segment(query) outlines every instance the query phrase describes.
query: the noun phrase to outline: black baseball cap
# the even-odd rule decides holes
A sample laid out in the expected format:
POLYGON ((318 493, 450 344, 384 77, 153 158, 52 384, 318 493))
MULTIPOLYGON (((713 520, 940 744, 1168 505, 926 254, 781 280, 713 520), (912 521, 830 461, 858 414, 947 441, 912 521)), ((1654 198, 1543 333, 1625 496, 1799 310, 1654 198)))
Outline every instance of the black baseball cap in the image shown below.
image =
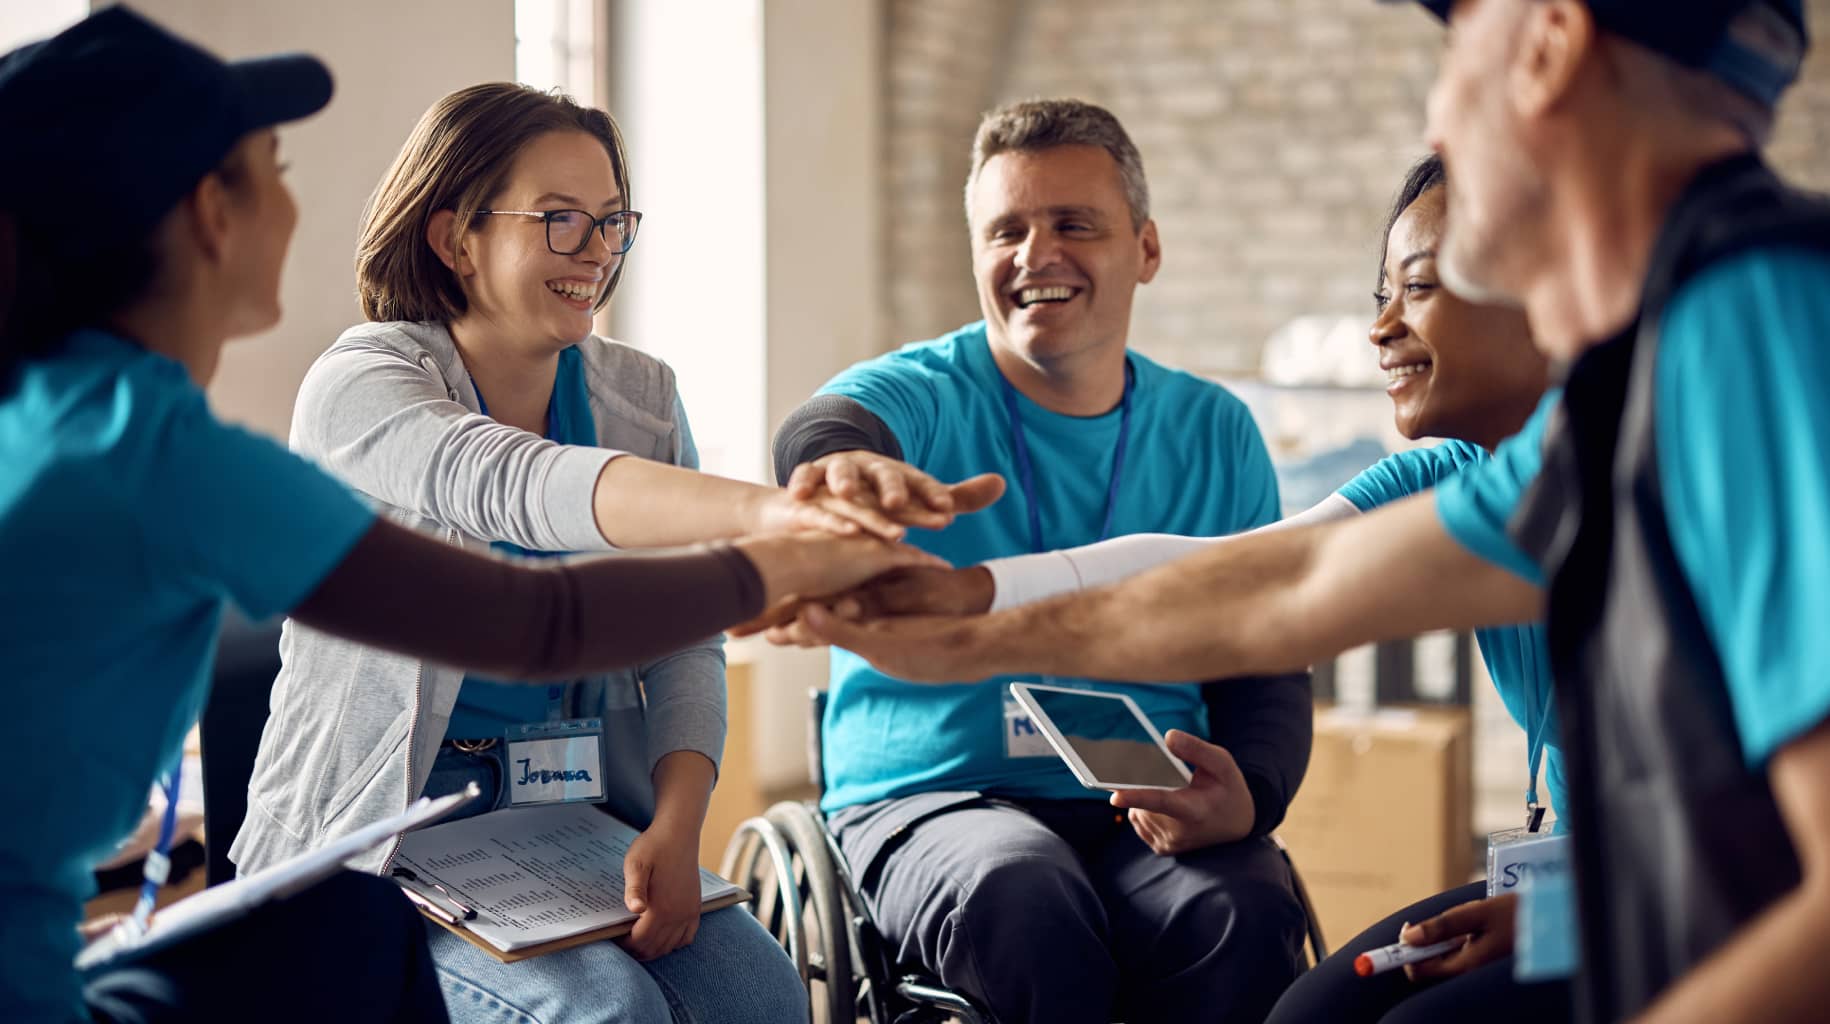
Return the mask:
MULTIPOLYGON (((1809 42, 1802 0, 1586 0, 1599 27, 1686 65, 1709 73, 1756 100, 1770 107, 1796 78, 1809 42)), ((1446 22, 1454 0, 1415 0, 1446 22)))
POLYGON ((309 116, 326 105, 334 89, 328 69, 314 57, 295 53, 227 63, 121 5, 91 15, 58 35, 0 55, 0 204, 22 223, 57 227, 56 236, 80 249, 99 243, 108 235, 136 237, 152 229, 248 132, 309 116))

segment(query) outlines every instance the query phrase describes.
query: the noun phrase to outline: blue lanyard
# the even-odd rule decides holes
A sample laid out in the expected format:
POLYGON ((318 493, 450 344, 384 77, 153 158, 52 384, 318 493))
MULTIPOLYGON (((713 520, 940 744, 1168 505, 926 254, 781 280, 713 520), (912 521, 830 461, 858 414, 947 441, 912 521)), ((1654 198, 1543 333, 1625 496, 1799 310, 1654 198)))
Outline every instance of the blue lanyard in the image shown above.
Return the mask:
POLYGON ((156 847, 145 856, 141 891, 127 926, 135 936, 144 934, 156 904, 157 891, 169 878, 171 863, 169 854, 174 839, 181 774, 182 752, 177 761, 159 780, 166 802, 156 847))
MULTIPOLYGON (((548 708, 548 719, 564 718, 564 699, 566 687, 563 683, 547 686, 548 708)), ((546 437, 559 443, 559 428, 556 409, 558 402, 558 384, 556 380, 553 395, 550 399, 546 413, 546 437)), ((480 388, 476 388, 474 380, 472 382, 478 401, 480 414, 489 416, 488 406, 480 388)))
MULTIPOLYGON (((1032 552, 1040 553, 1045 551, 1034 478, 1034 470, 1021 420, 1016 388, 1000 372, 999 376, 1011 429, 1018 480, 1025 497, 1032 552)), ((1101 528, 1097 540, 1102 541, 1111 537, 1127 446, 1135 378, 1134 370, 1127 357, 1119 426, 1101 528)))
MULTIPOLYGON (((1541 673, 1528 673, 1524 695, 1528 750, 1528 781, 1526 795, 1528 830, 1536 832, 1542 819, 1542 811, 1538 802, 1537 781, 1547 741, 1547 735, 1555 701, 1554 691, 1543 694, 1547 698, 1539 708, 1540 687, 1534 684, 1541 673)), ((1525 649, 1532 650, 1529 642, 1525 649)), ((1530 633, 1521 638, 1529 639, 1530 633)), ((1533 652, 1534 668, 1536 658, 1533 652)))

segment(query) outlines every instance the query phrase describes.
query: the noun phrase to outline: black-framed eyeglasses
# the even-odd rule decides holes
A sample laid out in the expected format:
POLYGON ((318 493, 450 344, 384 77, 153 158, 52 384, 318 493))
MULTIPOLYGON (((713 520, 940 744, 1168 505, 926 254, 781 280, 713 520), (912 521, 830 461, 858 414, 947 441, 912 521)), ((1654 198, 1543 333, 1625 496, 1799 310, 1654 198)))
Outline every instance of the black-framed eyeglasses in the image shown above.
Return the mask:
POLYGON ((478 209, 478 214, 538 217, 544 221, 547 247, 555 254, 574 255, 588 247, 593 228, 601 235, 613 254, 625 254, 634 243, 642 216, 641 212, 621 209, 597 218, 585 210, 569 209, 542 211, 478 209))

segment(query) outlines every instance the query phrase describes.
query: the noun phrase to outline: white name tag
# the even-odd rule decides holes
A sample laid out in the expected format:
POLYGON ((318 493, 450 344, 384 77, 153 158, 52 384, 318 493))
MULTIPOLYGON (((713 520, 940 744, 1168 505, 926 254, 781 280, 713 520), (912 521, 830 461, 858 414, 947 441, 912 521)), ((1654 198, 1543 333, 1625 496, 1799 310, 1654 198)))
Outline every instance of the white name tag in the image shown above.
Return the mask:
POLYGON ((1025 709, 1007 696, 1003 703, 1003 745, 1006 758, 1016 758, 1057 757, 1056 752, 1034 723, 1025 709))
POLYGON ((1489 837, 1487 894, 1491 898, 1515 890, 1528 876, 1567 875, 1571 869, 1569 834, 1544 831, 1532 834, 1521 828, 1495 833, 1489 837))
POLYGON ((537 723, 510 730, 507 746, 507 781, 511 806, 581 801, 596 802, 605 798, 605 772, 601 719, 578 719, 559 722, 537 723))

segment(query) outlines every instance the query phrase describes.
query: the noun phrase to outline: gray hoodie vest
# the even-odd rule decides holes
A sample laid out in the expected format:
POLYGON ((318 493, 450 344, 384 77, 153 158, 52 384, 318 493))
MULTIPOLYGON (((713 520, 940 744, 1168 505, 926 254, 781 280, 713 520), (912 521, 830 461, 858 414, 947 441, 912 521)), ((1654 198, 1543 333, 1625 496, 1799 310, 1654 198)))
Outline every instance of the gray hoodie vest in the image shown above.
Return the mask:
MULTIPOLYGON (((592 496, 606 462, 622 453, 696 468, 697 458, 670 367, 630 347, 593 337, 580 344, 599 448, 560 445, 481 416, 477 393, 448 332, 440 323, 364 323, 345 332, 308 370, 295 407, 290 445, 356 489, 390 520, 476 551, 499 539, 531 550, 608 551, 594 520, 592 496)), ((401 810, 423 790, 462 683, 462 670, 363 647, 287 621, 281 635, 282 662, 248 794, 248 814, 229 854, 243 873, 262 868, 401 810)), ((605 718, 608 810, 640 828, 653 816, 652 766, 670 751, 694 750, 719 763, 726 727, 723 641, 715 636, 650 664, 572 684, 566 692, 567 713, 605 718)), ((381 872, 394 852, 390 845, 350 862, 357 869, 381 872)))

